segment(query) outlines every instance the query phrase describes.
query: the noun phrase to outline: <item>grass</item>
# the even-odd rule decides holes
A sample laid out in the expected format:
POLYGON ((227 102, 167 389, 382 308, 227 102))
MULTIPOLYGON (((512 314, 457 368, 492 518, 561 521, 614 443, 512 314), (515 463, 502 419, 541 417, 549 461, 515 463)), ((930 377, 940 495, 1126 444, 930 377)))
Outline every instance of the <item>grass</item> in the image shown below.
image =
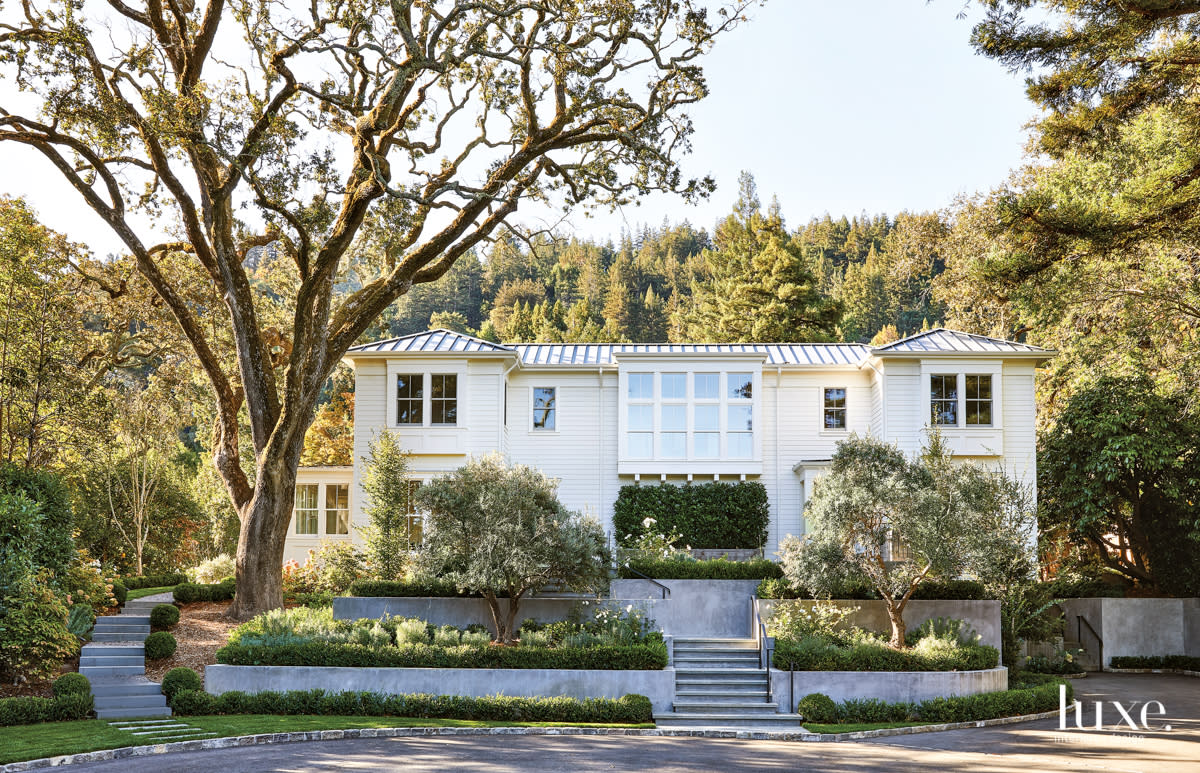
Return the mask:
POLYGON ((133 590, 129 590, 126 601, 138 599, 148 596, 167 592, 173 590, 174 586, 162 586, 164 587, 144 588, 133 590))
POLYGON ((807 730, 814 733, 845 733, 918 726, 930 723, 914 722, 899 722, 897 723, 861 723, 827 724, 803 723, 803 727, 807 730))
MULTIPOLYGON (((291 715, 233 715, 225 716, 181 717, 176 719, 219 737, 319 730, 397 727, 568 727, 652 728, 653 724, 630 725, 538 722, 512 722, 388 717, 291 715)), ((0 764, 47 757, 155 743, 134 738, 130 733, 110 727, 106 720, 86 720, 0 728, 0 764)))

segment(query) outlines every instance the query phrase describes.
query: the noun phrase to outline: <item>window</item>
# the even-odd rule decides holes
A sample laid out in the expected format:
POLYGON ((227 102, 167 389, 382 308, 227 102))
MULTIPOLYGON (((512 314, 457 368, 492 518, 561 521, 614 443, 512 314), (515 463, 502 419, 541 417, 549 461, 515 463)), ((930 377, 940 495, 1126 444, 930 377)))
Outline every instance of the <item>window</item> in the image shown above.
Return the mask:
POLYGON ((455 425, 457 410, 457 374, 432 374, 431 379, 431 404, 432 424, 439 425, 455 425))
POLYGON ((318 531, 318 484, 300 484, 296 486, 294 506, 295 525, 296 535, 316 535, 318 531))
POLYGON ((719 456, 720 450, 720 406, 716 404, 709 405, 699 404, 694 407, 694 419, 693 450, 696 458, 715 458, 719 456))
POLYGON ((687 406, 683 403, 679 404, 664 404, 661 408, 661 439, 660 455, 665 458, 686 458, 687 420, 687 406))
POLYGON ((663 400, 686 400, 687 394, 687 381, 686 374, 682 373, 662 373, 661 396, 663 400))
POLYGON ((958 426, 958 396, 957 375, 931 375, 931 425, 958 426))
POLYGON ((628 377, 628 398, 631 400, 652 400, 654 396, 654 373, 630 373, 628 377))
POLYGON ((719 393, 719 373, 696 373, 694 376, 694 398, 697 400, 718 400, 720 396, 719 393))
POLYGON ((345 484, 325 484, 325 514, 326 522, 325 533, 329 535, 345 535, 349 533, 349 511, 348 496, 349 486, 345 484))
POLYGON ((400 425, 411 424, 419 425, 423 424, 423 388, 424 378, 423 374, 397 374, 397 418, 396 423, 400 425))
POLYGON ((408 486, 406 507, 407 513, 407 524, 409 549, 414 550, 422 544, 423 538, 423 514, 419 513, 416 507, 415 496, 422 483, 418 480, 408 480, 408 486))
POLYGON ((728 405, 727 437, 728 455, 730 459, 746 459, 752 456, 753 421, 752 416, 752 405, 728 405))
POLYGON ((628 440, 628 452, 630 457, 637 458, 649 458, 653 456, 653 404, 629 404, 627 418, 628 440))
POLYGON ((556 427, 556 387, 533 387, 533 430, 555 431, 556 427))
POLYGON ((965 380, 965 421, 966 425, 983 426, 990 426, 992 422, 992 404, 991 375, 966 375, 965 380))
POLYGON ((729 399, 743 399, 747 400, 752 399, 753 395, 752 388, 752 374, 748 373, 729 373, 727 376, 727 395, 729 399))
POLYGON ((825 430, 845 430, 847 426, 846 388, 825 388, 823 406, 823 425, 825 430))

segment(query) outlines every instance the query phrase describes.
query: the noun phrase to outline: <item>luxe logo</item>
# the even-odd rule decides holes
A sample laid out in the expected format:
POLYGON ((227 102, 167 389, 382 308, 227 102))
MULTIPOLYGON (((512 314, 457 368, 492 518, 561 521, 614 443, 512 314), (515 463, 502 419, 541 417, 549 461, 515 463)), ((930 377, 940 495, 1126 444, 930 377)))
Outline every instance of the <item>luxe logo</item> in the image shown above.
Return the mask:
MULTIPOLYGON (((1172 728, 1170 724, 1165 724, 1158 728, 1152 727, 1149 722, 1150 713, 1160 717, 1166 714, 1164 705, 1160 701, 1153 700, 1142 703, 1139 714, 1134 715, 1138 702, 1134 702, 1128 710, 1120 701, 1108 701, 1117 714, 1116 728, 1120 729, 1126 724, 1132 731, 1148 731, 1158 729, 1169 732, 1172 728), (1151 707, 1157 707, 1152 713, 1151 707)), ((1103 730, 1105 701, 1095 701, 1095 725, 1085 725, 1083 704, 1077 700, 1073 700, 1076 728, 1082 730, 1103 730)), ((1059 730, 1067 730, 1067 705, 1065 684, 1059 686, 1059 730)))

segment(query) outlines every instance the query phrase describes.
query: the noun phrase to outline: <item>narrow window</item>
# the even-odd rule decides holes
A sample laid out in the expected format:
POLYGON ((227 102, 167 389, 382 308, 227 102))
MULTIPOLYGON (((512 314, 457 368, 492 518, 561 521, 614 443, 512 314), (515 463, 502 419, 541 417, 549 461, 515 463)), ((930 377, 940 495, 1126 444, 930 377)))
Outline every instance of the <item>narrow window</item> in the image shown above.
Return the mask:
POLYGON ((847 428, 846 388, 825 388, 824 393, 824 404, 823 411, 825 430, 843 430, 847 428))
POLYGON ((752 457, 753 420, 752 415, 752 405, 728 405, 727 436, 727 456, 732 459, 748 459, 752 457))
POLYGON ((423 387, 424 379, 423 374, 398 374, 397 379, 397 424, 404 425, 423 425, 423 387))
POLYGON ((432 424, 439 425, 455 425, 457 412, 457 374, 433 374, 431 378, 431 402, 432 424))
POLYGON ((729 399, 742 399, 747 400, 752 399, 753 395, 752 390, 752 373, 729 373, 727 376, 727 384, 728 386, 727 395, 729 399))
POLYGON ((661 408, 661 433, 660 440, 661 446, 660 455, 665 458, 686 458, 687 418, 687 404, 663 404, 661 408))
POLYGON ((421 546, 423 539, 423 526, 424 516, 417 510, 415 499, 418 490, 423 483, 418 480, 408 480, 408 486, 406 507, 407 513, 407 523, 409 550, 415 550, 421 546))
POLYGON ((958 398, 957 375, 931 375, 931 425, 958 426, 958 398))
POLYGON ((967 375, 965 387, 965 421, 966 425, 983 426, 990 426, 992 422, 992 384, 990 375, 967 375))
POLYGON ((552 387, 533 387, 533 429, 538 430, 552 431, 556 429, 556 389, 552 387))
POLYGON ((349 533, 349 515, 348 494, 349 486, 345 484, 327 484, 325 488, 325 501, 326 535, 345 535, 349 533))
POLYGON ((694 420, 693 451, 695 458, 715 458, 719 456, 720 450, 720 406, 715 404, 711 405, 694 405, 694 420))
POLYGON ((296 535, 316 535, 318 531, 318 484, 298 484, 295 491, 294 512, 296 535))
POLYGON ((631 458, 650 458, 653 454, 653 404, 629 404, 627 414, 627 433, 628 453, 631 458))

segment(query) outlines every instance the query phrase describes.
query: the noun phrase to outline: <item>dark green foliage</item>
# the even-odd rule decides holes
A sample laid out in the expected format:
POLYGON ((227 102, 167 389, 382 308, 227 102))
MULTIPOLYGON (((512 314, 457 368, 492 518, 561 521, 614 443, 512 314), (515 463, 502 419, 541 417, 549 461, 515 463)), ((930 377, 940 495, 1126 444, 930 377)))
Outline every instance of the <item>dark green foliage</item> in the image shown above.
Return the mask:
POLYGON ((176 715, 251 714, 351 716, 385 716, 520 722, 566 722, 620 724, 636 724, 652 722, 652 704, 645 696, 630 694, 619 699, 552 697, 547 698, 507 696, 473 697, 417 694, 393 695, 365 692, 328 693, 321 690, 302 691, 246 693, 234 691, 215 696, 195 690, 182 690, 169 700, 176 715))
POLYGON ((56 698, 62 697, 68 695, 78 694, 91 695, 91 689, 89 680, 81 674, 72 672, 63 675, 55 680, 52 686, 53 694, 56 698))
POLYGON ((178 667, 169 670, 162 679, 161 688, 163 694, 167 696, 168 704, 179 693, 186 690, 199 691, 203 689, 202 679, 192 668, 178 667))
POLYGON ((38 697, 17 697, 0 699, 0 727, 30 724, 45 722, 78 720, 87 718, 93 710, 94 701, 89 688, 89 692, 72 692, 51 699, 38 697))
POLYGON ((767 578, 779 578, 783 575, 779 564, 768 559, 757 559, 750 561, 730 561, 723 558, 708 560, 634 558, 618 568, 619 578, 634 579, 640 577, 631 570, 656 579, 748 580, 767 578))
POLYGON ((1121 598, 1125 596, 1126 590, 1125 585, 1106 582, 1099 578, 1089 577, 1078 578, 1072 577, 1057 577, 1050 581, 1039 584, 1044 591, 1047 598, 1056 599, 1089 598, 1121 598))
POLYGON ((182 573, 172 573, 138 576, 127 576, 119 579, 128 590, 174 586, 187 581, 187 577, 182 573))
POLYGON ((925 581, 915 589, 911 598, 915 600, 987 600, 995 597, 987 591, 983 584, 974 580, 943 580, 936 579, 925 581))
POLYGON ((928 653, 917 651, 892 649, 881 642, 866 642, 843 646, 833 644, 819 637, 809 637, 795 641, 781 639, 777 641, 773 659, 774 666, 782 670, 831 671, 957 671, 993 669, 999 664, 999 652, 994 647, 975 645, 964 646, 928 653))
MULTIPOLYGON (((983 584, 973 580, 945 580, 933 579, 922 582, 913 593, 912 599, 929 600, 988 600, 990 596, 983 584)), ((765 579, 759 586, 757 593, 759 598, 770 599, 812 599, 814 595, 804 590, 798 590, 782 579, 765 579)), ((846 583, 836 589, 829 598, 843 600, 877 600, 879 596, 877 591, 869 585, 846 583)))
POLYGON ((945 723, 976 721, 1051 711, 1058 707, 1060 683, 1066 685, 1068 702, 1073 700, 1073 689, 1068 681, 1036 675, 1022 675, 1022 680, 1010 682, 1010 690, 966 696, 934 698, 916 704, 905 702, 890 703, 875 699, 849 700, 836 704, 825 695, 818 693, 808 695, 798 701, 796 711, 808 721, 820 724, 842 723, 847 724, 908 722, 945 723))
POLYGON ((118 604, 123 604, 126 602, 128 594, 128 588, 123 583, 118 580, 114 580, 113 585, 113 593, 118 604))
POLYGON ((144 642, 145 659, 150 660, 157 660, 169 657, 175 652, 177 645, 174 635, 164 631, 159 631, 150 634, 144 642))
POLYGON ((233 598, 235 591, 235 581, 231 578, 220 583, 210 584, 183 583, 176 586, 173 590, 174 600, 179 603, 208 602, 229 600, 233 598))
POLYGON ((67 620, 67 628, 70 633, 81 639, 86 638, 94 625, 96 616, 93 608, 88 603, 73 604, 70 609, 67 620))
POLYGON ((1054 656, 1037 656, 1029 657, 1021 668, 1029 673, 1060 675, 1085 673, 1085 669, 1072 657, 1068 659, 1067 653, 1060 653, 1054 656))
POLYGON ((530 647, 465 646, 450 648, 420 644, 406 644, 394 647, 373 648, 357 644, 310 642, 301 644, 261 645, 228 644, 217 652, 217 662, 230 665, 289 665, 355 667, 558 669, 613 670, 661 670, 667 666, 666 646, 660 641, 650 641, 646 643, 623 646, 606 645, 556 648, 530 647))
POLYGON ((40 516, 37 529, 31 539, 23 548, 29 552, 34 568, 45 568, 51 570, 58 577, 63 577, 69 564, 75 556, 75 548, 72 536, 74 521, 69 491, 58 475, 44 470, 28 469, 9 464, 0 466, 0 493, 22 493, 38 505, 40 516))
POLYGON ((803 697, 797 702, 795 711, 799 714, 803 720, 818 723, 831 723, 836 721, 838 716, 837 705, 833 700, 823 693, 812 693, 803 697))
POLYGON ((150 624, 153 630, 165 630, 175 625, 180 620, 180 611, 174 604, 157 604, 152 610, 150 616, 150 624))
POLYGON ((1191 671, 1200 671, 1200 657, 1180 655, 1169 655, 1165 656, 1115 656, 1111 658, 1111 668, 1140 669, 1173 669, 1191 671))
POLYGON ((348 594, 359 597, 481 597, 481 593, 457 589, 454 583, 431 577, 420 577, 411 580, 397 581, 358 580, 351 584, 348 594))
POLYGON ((714 483, 679 485, 626 485, 621 488, 614 507, 613 523, 619 545, 629 545, 645 532, 645 518, 654 518, 653 533, 683 535, 677 547, 743 549, 757 549, 765 546, 769 516, 769 505, 765 486, 760 482, 714 483))

